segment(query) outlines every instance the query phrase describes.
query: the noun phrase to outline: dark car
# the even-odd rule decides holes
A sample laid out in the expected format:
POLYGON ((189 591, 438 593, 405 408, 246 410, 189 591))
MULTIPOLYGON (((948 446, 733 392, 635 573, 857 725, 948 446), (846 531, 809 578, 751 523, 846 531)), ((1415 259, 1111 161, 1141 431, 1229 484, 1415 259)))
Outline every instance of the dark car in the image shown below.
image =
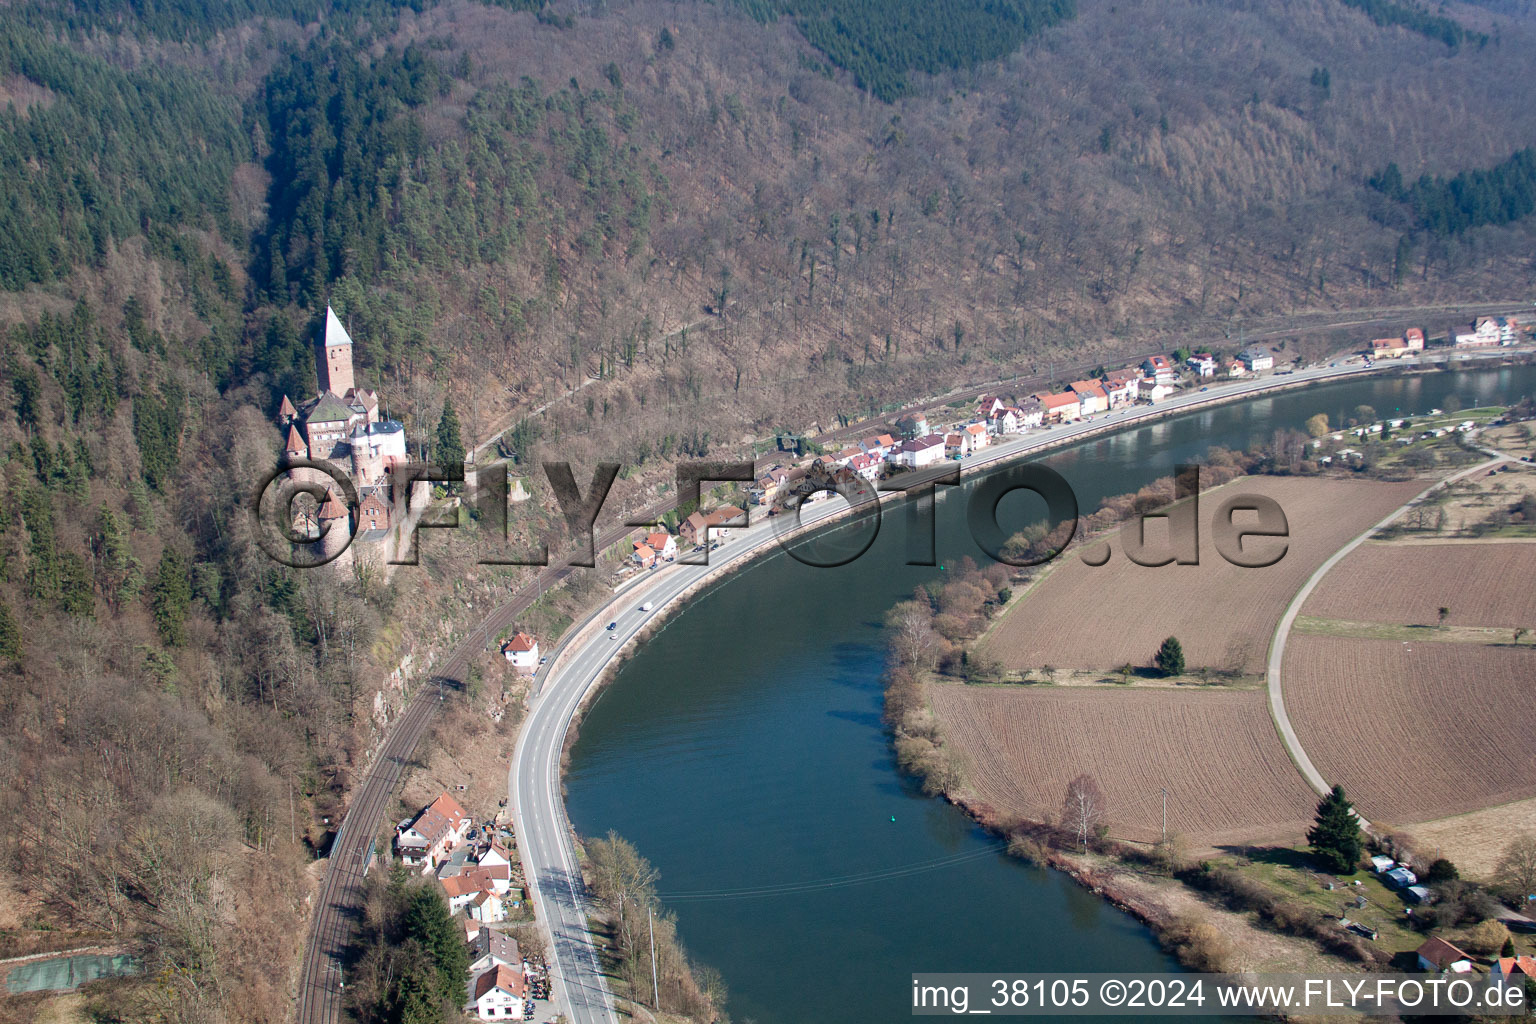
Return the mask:
POLYGON ((609 630, 613 630, 616 629, 617 625, 616 621, 609 623, 606 628, 609 630))

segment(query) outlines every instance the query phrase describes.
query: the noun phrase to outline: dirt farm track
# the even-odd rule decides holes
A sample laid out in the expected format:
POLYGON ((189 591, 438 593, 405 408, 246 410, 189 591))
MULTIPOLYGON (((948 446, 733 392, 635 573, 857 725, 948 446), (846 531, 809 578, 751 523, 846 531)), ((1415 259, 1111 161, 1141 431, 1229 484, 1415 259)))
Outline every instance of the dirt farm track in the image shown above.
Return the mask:
POLYGON ((1289 839, 1306 830, 1316 799, 1290 761, 1269 718, 1263 691, 1202 688, 995 686, 944 684, 928 688, 935 712, 946 725, 947 743, 960 753, 965 768, 966 792, 999 812, 1037 819, 1059 817, 1066 786, 1077 773, 1091 772, 1105 791, 1111 835, 1136 841, 1155 842, 1161 831, 1162 787, 1168 787, 1169 830, 1181 833, 1193 847, 1289 839))
POLYGON ((1536 679, 1536 647, 1291 635, 1283 668, 1287 709, 1305 748, 1324 778, 1343 785, 1363 814, 1375 822, 1397 825, 1429 820, 1536 796, 1536 700, 1532 700, 1532 681, 1536 679))
POLYGON ((1125 557, 1116 534, 1108 535, 1114 552, 1106 566, 1091 568, 1070 551, 1029 596, 1013 607, 980 646, 981 653, 997 658, 1009 669, 1076 668, 1112 671, 1125 664, 1147 666, 1160 641, 1172 634, 1181 638, 1189 666, 1249 673, 1262 672, 1270 638, 1282 613, 1309 575, 1342 545, 1424 488, 1425 481, 1387 482, 1331 478, 1245 477, 1200 495, 1200 565, 1137 566, 1125 557), (1290 536, 1288 552, 1277 564, 1264 568, 1241 568, 1228 563, 1215 549, 1210 522, 1220 504, 1230 496, 1248 492, 1275 498, 1287 516, 1290 536))

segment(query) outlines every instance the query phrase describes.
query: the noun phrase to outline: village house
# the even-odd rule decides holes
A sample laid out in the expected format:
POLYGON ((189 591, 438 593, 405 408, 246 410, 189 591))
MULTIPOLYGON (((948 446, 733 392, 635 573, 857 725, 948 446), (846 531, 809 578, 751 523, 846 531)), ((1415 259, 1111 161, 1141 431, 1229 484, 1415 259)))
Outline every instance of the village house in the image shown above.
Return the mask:
MULTIPOLYGON (((1481 347, 1497 345, 1503 343, 1506 336, 1504 321, 1497 317, 1484 316, 1475 319, 1471 333, 1460 333, 1454 336, 1455 347, 1481 347)), ((1513 327, 1508 329, 1507 336, 1513 340, 1513 327)))
POLYGON ((657 564, 656 551, 643 541, 635 541, 631 558, 640 568, 649 569, 657 564))
POLYGON ((1269 353, 1256 348, 1247 348, 1238 356, 1249 372, 1259 372, 1272 369, 1274 364, 1273 356, 1269 353))
POLYGON ((1164 355, 1153 355, 1143 362, 1142 368, 1147 376, 1154 378, 1156 382, 1170 385, 1177 380, 1177 370, 1173 363, 1164 355))
POLYGON ((860 449, 866 454, 878 459, 883 460, 887 454, 897 444, 891 434, 881 434, 862 439, 859 443, 860 449))
POLYGON ((781 466, 774 466, 755 481, 749 489, 749 501, 754 504, 769 505, 783 495, 784 483, 789 471, 781 466))
POLYGON ((423 874, 431 873, 463 839, 471 824, 469 816, 453 798, 444 792, 418 814, 416 818, 397 827, 395 843, 397 852, 406 866, 420 866, 423 874))
POLYGON ((1513 957, 1499 957, 1494 961, 1489 975, 1492 982, 1519 985, 1529 982, 1536 982, 1536 958, 1526 955, 1513 957))
POLYGON ((1044 420, 1044 406, 1038 398, 1032 397, 1026 397, 1017 407, 1011 410, 1015 415, 1017 427, 1020 431, 1040 427, 1044 420))
POLYGON ((533 672, 538 668, 540 655, 538 641, 524 632, 518 631, 503 644, 502 652, 506 660, 519 672, 533 672))
POLYGON ((500 895, 492 889, 482 889, 469 902, 465 909, 466 916, 471 920, 486 924, 500 922, 506 918, 505 905, 500 895))
POLYGON ((694 512, 679 526, 679 536, 687 543, 697 546, 705 543, 707 538, 712 534, 717 539, 722 540, 729 536, 729 527, 746 526, 746 512, 733 506, 725 506, 708 512, 694 512))
POLYGON ((994 396, 988 396, 982 398, 977 408, 976 416, 977 420, 990 420, 1007 406, 1001 399, 994 396))
POLYGON ((482 893, 495 894, 495 883, 489 870, 478 865, 470 865, 462 868, 453 874, 440 876, 438 880, 446 895, 451 912, 455 913, 475 903, 482 893))
POLYGON ((974 451, 987 446, 990 441, 990 436, 985 423, 971 423, 963 428, 961 432, 970 436, 971 440, 971 450, 974 451))
POLYGON ((1144 398, 1150 403, 1155 403, 1167 397, 1173 393, 1174 389, 1172 385, 1163 383, 1149 377, 1142 380, 1138 389, 1140 397, 1144 398))
POLYGON ((524 1015, 524 1005, 527 992, 526 979, 521 969, 499 964, 476 978, 473 991, 474 1011, 480 1020, 521 1020, 524 1015))
POLYGON ((921 437, 906 440, 894 450, 887 459, 895 465, 910 469, 919 469, 941 462, 945 456, 945 439, 943 435, 929 434, 921 437))
POLYGON ((1433 936, 1416 949, 1417 962, 1421 970, 1440 973, 1465 973, 1472 971, 1472 961, 1470 956, 1446 940, 1438 936, 1433 936))
POLYGON ((516 940, 502 932, 481 925, 469 942, 469 953, 472 959, 468 970, 476 977, 498 965, 506 966, 518 972, 524 970, 521 952, 516 940))
POLYGON ((872 484, 878 480, 883 460, 870 454, 859 454, 849 464, 848 469, 856 476, 872 484))
POLYGON ((1121 370, 1107 375, 1100 383, 1108 396, 1111 408, 1133 405, 1139 396, 1139 387, 1140 377, 1137 371, 1121 370))
POLYGON ((912 439, 928 435, 930 429, 926 416, 922 413, 913 413, 904 415, 897 420, 895 425, 898 431, 904 439, 912 439))
POLYGON ((1211 353, 1205 352, 1191 354, 1187 361, 1187 365, 1196 376, 1202 378, 1209 378, 1215 376, 1217 369, 1217 361, 1211 353))
POLYGON ((1248 369, 1240 359, 1234 358, 1227 362, 1225 369, 1226 376, 1230 378, 1239 378, 1246 375, 1248 369))
POLYGON ((655 551, 657 558, 663 562, 670 562, 675 560, 677 552, 676 540, 670 533, 664 530, 648 533, 644 542, 655 551))
POLYGON ((1084 417, 1107 411, 1110 407, 1109 395, 1096 379, 1072 382, 1069 386, 1070 391, 1077 396, 1080 406, 1079 415, 1084 417))
POLYGON ((955 432, 945 435, 945 457, 950 458, 962 458, 971 454, 971 440, 968 434, 955 432))
POLYGON ((1416 327, 1410 328, 1405 332, 1404 338, 1407 348, 1410 352, 1423 351, 1425 344, 1425 335, 1422 329, 1416 327))
POLYGON ((1062 423, 1074 421, 1080 418, 1081 403, 1075 393, 1068 392, 1060 394, 1042 394, 1035 396, 1041 403, 1044 423, 1062 423))
POLYGON ((1371 343, 1371 348, 1369 353, 1372 358, 1399 358, 1409 351, 1404 337, 1374 339, 1371 343))

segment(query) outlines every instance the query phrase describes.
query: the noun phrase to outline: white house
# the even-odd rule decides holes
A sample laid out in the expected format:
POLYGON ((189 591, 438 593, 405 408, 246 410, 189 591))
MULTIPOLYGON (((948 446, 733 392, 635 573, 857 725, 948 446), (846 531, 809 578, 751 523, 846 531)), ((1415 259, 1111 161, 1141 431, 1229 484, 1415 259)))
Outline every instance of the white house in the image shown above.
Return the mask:
POLYGON ((987 427, 992 433, 1000 435, 1017 433, 1020 429, 1019 416, 1019 409, 1008 407, 997 411, 987 421, 987 427))
POLYGON ((540 650, 536 639, 523 632, 518 632, 507 640, 502 649, 504 656, 516 670, 523 672, 532 672, 537 670, 540 657, 540 650))
POLYGON ((505 908, 500 895, 493 890, 481 890, 465 907, 466 915, 472 920, 478 921, 484 924, 502 921, 505 917, 505 908))
POLYGON ((1195 375, 1201 378, 1213 377, 1217 370, 1217 362, 1212 354, 1204 352, 1192 354, 1186 362, 1195 375))
POLYGON ((1140 378, 1136 371, 1122 370, 1108 374, 1100 383, 1107 394, 1111 408, 1134 404, 1139 395, 1139 386, 1140 378))
POLYGON ((660 561, 669 562, 675 560, 677 552, 676 540, 669 532, 663 530, 649 533, 645 539, 647 546, 651 547, 660 561))
POLYGON ((1226 375, 1230 378, 1238 378, 1243 376, 1247 373, 1247 369, 1241 360, 1235 358, 1226 363, 1226 375))
POLYGON ((515 970, 508 966, 499 964, 482 974, 476 979, 473 994, 474 1011, 480 1020, 522 1020, 527 986, 520 968, 515 970))
POLYGON ((1023 400, 1015 410, 1018 428, 1022 430, 1036 428, 1042 425, 1044 417, 1044 407, 1039 399, 1031 397, 1023 400))
POLYGON ((945 456, 945 435, 928 434, 905 441, 894 450, 888 460, 897 465, 912 469, 919 469, 941 462, 945 456))
POLYGON ((860 454, 850 461, 848 469, 856 475, 868 482, 875 483, 878 479, 882 463, 880 458, 870 454, 860 454))
POLYGON ((1173 384, 1177 378, 1177 370, 1173 363, 1164 355, 1153 355, 1143 362, 1142 368, 1147 375, 1155 379, 1158 383, 1173 384))
POLYGON ((432 872, 463 839, 471 824, 469 816, 453 798, 444 793, 422 810, 414 820, 398 827, 395 842, 397 852, 406 866, 420 866, 423 874, 432 872))
POLYGON ((1168 384, 1162 383, 1153 378, 1146 378, 1141 381, 1139 388, 1139 394, 1153 404, 1160 401, 1173 393, 1173 387, 1168 384))
POLYGON ((1259 372, 1273 368, 1274 363, 1273 356, 1269 353, 1254 348, 1250 348, 1243 351, 1239 357, 1247 369, 1251 372, 1259 372))

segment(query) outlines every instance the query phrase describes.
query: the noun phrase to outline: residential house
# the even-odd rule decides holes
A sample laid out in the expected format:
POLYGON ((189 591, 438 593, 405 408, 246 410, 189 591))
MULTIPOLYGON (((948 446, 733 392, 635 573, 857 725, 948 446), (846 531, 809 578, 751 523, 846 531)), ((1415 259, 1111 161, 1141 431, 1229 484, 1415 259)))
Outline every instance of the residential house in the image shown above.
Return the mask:
POLYGON ((1043 420, 1047 423, 1062 423, 1074 421, 1080 418, 1081 404, 1076 394, 1069 392, 1060 394, 1043 394, 1036 396, 1041 403, 1043 412, 1043 420))
POLYGON ((1191 354, 1187 361, 1187 365, 1196 376, 1202 378, 1209 378, 1215 376, 1217 369, 1217 361, 1211 353, 1205 352, 1191 354))
POLYGON ((479 891, 465 908, 466 915, 472 920, 487 924, 503 921, 506 917, 505 906, 500 895, 491 888, 479 891))
POLYGON ((415 819, 398 827, 396 837, 396 850, 407 867, 421 865, 423 874, 433 871, 463 839, 471 825, 470 817, 453 798, 444 793, 421 811, 415 819))
POLYGON ((1158 383, 1171 384, 1177 380, 1177 370, 1173 363, 1164 355, 1153 355, 1143 362, 1142 368, 1147 376, 1154 378, 1158 383))
POLYGON ((896 465, 911 469, 919 469, 941 462, 945 456, 945 439, 943 435, 929 434, 921 437, 906 440, 892 453, 888 460, 896 465))
POLYGON ((1466 973, 1472 971, 1472 961, 1470 956, 1451 943, 1438 936, 1433 936, 1416 949, 1417 961, 1421 970, 1443 973, 1466 973))
POLYGON ((1536 983, 1536 958, 1524 955, 1513 957, 1499 957, 1494 961, 1490 973, 1491 980, 1496 983, 1522 985, 1528 981, 1536 983))
POLYGON ((641 569, 649 569, 655 566, 657 562, 656 551, 643 541, 636 541, 633 545, 632 559, 641 569))
MULTIPOLYGON (((490 868, 474 865, 465 867, 455 874, 438 879, 448 900, 450 911, 455 913, 474 904, 483 893, 496 894, 495 880, 490 868)), ((503 887, 504 892, 509 886, 510 880, 503 887)))
POLYGON ((1173 393, 1174 389, 1172 385, 1160 382, 1154 378, 1149 377, 1142 380, 1139 386, 1139 395, 1150 403, 1155 403, 1167 397, 1173 393))
POLYGON ((994 396, 988 396, 982 398, 977 408, 976 417, 980 420, 990 420, 1007 406, 1001 399, 994 396))
POLYGON ((469 942, 471 960, 469 972, 476 977, 500 964, 521 973, 523 967, 522 955, 516 940, 502 932, 481 925, 476 934, 469 942))
POLYGON ((1246 375, 1247 371, 1246 367, 1240 359, 1234 358, 1227 362, 1225 369, 1226 376, 1230 378, 1238 378, 1246 375))
POLYGON ((877 459, 883 460, 890 450, 896 446, 896 440, 889 434, 881 434, 864 438, 859 443, 859 447, 865 454, 870 455, 877 459))
POLYGON ((645 543, 654 550, 659 561, 668 562, 675 560, 677 552, 676 540, 670 533, 664 530, 660 530, 648 534, 645 539, 645 543))
POLYGON ((502 648, 503 655, 516 671, 533 673, 538 668, 540 656, 539 645, 535 638, 523 632, 519 631, 506 641, 502 648))
POLYGON ((1374 358, 1398 358, 1407 353, 1408 349, 1406 341, 1403 337, 1374 339, 1371 343, 1370 355, 1374 358))
POLYGON ((1425 335, 1422 329, 1415 327, 1407 330, 1404 337, 1405 342, 1407 349, 1411 352, 1423 351, 1425 344, 1425 335))
POLYGON ((755 481, 749 491, 749 499, 752 503, 760 505, 770 505, 783 495, 785 480, 789 471, 780 466, 775 466, 755 481))
POLYGON ((920 412, 905 415, 899 418, 896 423, 897 430, 904 439, 913 439, 929 435, 929 425, 925 414, 920 412))
POLYGON ((742 526, 746 524, 746 512, 733 506, 726 506, 706 512, 700 511, 692 514, 679 526, 679 535, 685 542, 695 545, 704 544, 712 532, 717 539, 723 539, 729 535, 728 527, 742 526))
POLYGON ((1133 405, 1138 398, 1140 377, 1133 371, 1118 371, 1105 377, 1100 383, 1108 396, 1110 408, 1133 405))
POLYGON ((973 451, 984 447, 989 443, 990 438, 987 426, 983 423, 972 423, 963 428, 962 433, 968 434, 971 438, 971 447, 973 451))
POLYGON ((1460 333, 1455 336, 1454 342, 1457 347, 1480 347, 1496 345, 1501 342, 1501 332, 1498 318, 1484 316, 1475 320, 1471 333, 1460 333))
POLYGON ((527 992, 526 980, 521 970, 499 964, 482 974, 476 979, 473 991, 474 1010, 480 1020, 521 1020, 524 1015, 524 1005, 527 992))
POLYGON ((1006 407, 996 412, 986 423, 987 427, 992 433, 1000 435, 1017 433, 1020 428, 1018 416, 1019 412, 1017 408, 1006 407))
POLYGON ((1037 428, 1042 425, 1044 418, 1044 406, 1038 398, 1029 397, 1021 401, 1014 411, 1019 430, 1037 428))
POLYGON ((848 468, 858 477, 872 484, 878 480, 883 460, 871 454, 860 454, 850 462, 848 468))
POLYGON ((1272 354, 1256 348, 1247 348, 1238 356, 1249 372, 1259 372, 1272 369, 1274 365, 1274 360, 1272 354))
POLYGON ((956 432, 945 435, 945 457, 950 458, 964 457, 971 454, 972 449, 970 435, 962 432, 956 432))
POLYGON ((1082 380, 1070 383, 1069 388, 1078 398, 1080 405, 1080 416, 1087 416, 1108 411, 1110 405, 1109 396, 1097 380, 1082 380))

